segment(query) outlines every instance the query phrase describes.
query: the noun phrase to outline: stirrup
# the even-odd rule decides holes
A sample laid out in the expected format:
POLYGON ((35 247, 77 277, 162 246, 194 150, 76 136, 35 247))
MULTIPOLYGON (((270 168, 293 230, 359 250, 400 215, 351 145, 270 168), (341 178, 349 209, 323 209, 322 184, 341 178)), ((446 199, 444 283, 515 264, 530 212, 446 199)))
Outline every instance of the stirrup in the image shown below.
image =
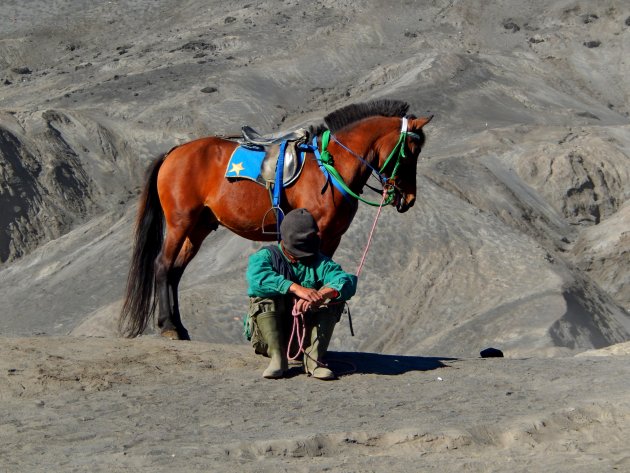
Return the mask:
POLYGON ((269 213, 273 211, 276 218, 276 222, 282 219, 278 219, 278 212, 282 213, 282 218, 284 218, 285 213, 280 207, 276 206, 272 206, 271 208, 267 210, 263 216, 262 221, 262 235, 273 235, 280 236, 278 225, 276 225, 276 231, 265 231, 265 222, 269 213))

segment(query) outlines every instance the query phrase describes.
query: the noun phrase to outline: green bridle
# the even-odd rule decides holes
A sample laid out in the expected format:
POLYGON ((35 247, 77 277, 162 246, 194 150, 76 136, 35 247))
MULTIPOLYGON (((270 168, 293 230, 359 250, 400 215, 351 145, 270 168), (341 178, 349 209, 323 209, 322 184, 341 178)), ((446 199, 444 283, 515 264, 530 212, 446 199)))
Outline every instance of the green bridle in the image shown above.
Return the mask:
POLYGON ((333 135, 332 139, 344 149, 364 163, 376 173, 384 188, 384 192, 387 192, 387 198, 382 202, 375 202, 367 200, 363 198, 350 189, 334 166, 332 156, 327 149, 331 136, 330 130, 326 130, 322 135, 321 153, 317 158, 320 165, 325 168, 332 177, 349 195, 368 205, 375 206, 379 206, 391 204, 394 199, 396 187, 393 183, 399 168, 402 162, 406 157, 405 150, 405 144, 407 137, 412 137, 420 140, 420 136, 416 133, 408 131, 408 119, 403 116, 400 137, 383 164, 377 172, 363 157, 362 157, 341 143, 333 135), (383 175, 384 171, 394 158, 395 162, 390 177, 383 175))

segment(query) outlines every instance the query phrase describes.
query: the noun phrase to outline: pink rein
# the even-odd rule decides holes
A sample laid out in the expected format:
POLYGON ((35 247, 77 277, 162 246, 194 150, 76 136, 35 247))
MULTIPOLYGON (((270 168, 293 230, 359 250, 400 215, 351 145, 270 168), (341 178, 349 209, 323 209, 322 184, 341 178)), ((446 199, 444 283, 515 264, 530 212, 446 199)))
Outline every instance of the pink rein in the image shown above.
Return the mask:
MULTIPOLYGON (((297 297, 294 301, 292 310, 293 320, 293 324, 291 334, 287 348, 287 358, 292 361, 297 359, 301 354, 305 353, 304 346, 304 342, 306 334, 306 327, 304 321, 304 312, 297 310, 297 297), (292 356, 290 352, 294 338, 296 338, 298 346, 298 349, 296 354, 292 356)), ((356 277, 359 277, 365 263, 366 257, 372 241, 378 220, 380 216, 383 206, 388 195, 387 189, 384 189, 381 202, 378 208, 371 230, 369 234, 367 243, 360 262, 356 271, 356 277)), ((319 365, 319 361, 315 360, 319 365)))

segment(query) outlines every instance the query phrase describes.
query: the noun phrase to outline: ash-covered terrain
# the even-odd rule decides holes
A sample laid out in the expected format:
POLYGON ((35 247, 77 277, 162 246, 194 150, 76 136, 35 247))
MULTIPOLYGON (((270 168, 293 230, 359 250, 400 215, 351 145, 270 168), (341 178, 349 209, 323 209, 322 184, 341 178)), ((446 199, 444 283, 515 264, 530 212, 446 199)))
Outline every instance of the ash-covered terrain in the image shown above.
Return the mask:
MULTIPOLYGON (((491 6, 481 2, 260 2, 53 2, 28 1, 2 4, 0 141, 2 217, 0 232, 0 300, 5 310, 4 335, 80 333, 111 336, 128 264, 135 200, 143 179, 143 170, 154 156, 194 137, 235 132, 245 123, 268 133, 320 122, 325 114, 347 104, 385 97, 407 100, 415 114, 435 113, 418 171, 419 203, 407 215, 385 212, 353 303, 358 335, 352 339, 339 329, 340 347, 391 352, 468 354, 489 343, 517 353, 551 353, 600 347, 628 339, 630 293, 628 267, 629 124, 627 48, 630 10, 620 2, 502 2, 491 6)), ((245 306, 243 269, 256 245, 221 231, 210 237, 184 278, 183 315, 195 340, 241 342, 239 320, 245 306)), ((366 240, 374 209, 363 207, 336 255, 348 270, 355 268, 366 240)))
MULTIPOLYGON (((199 428, 186 429, 174 444, 194 458, 187 471, 265 471, 270 470, 413 471, 425 453, 444 471, 502 469, 503 452, 515 453, 512 471, 604 471, 629 467, 621 446, 628 424, 626 344, 630 336, 630 6, 619 0, 498 1, 296 1, 50 0, 4 0, 0 5, 0 291, 5 387, 0 396, 11 408, 1 421, 8 471, 38 471, 37 450, 23 446, 31 429, 72 442, 84 453, 70 458, 64 443, 52 445, 45 459, 60 471, 79 471, 96 457, 107 471, 173 468, 167 422, 204 422, 199 428), (319 123, 326 114, 345 105, 379 98, 404 99, 416 115, 434 114, 418 167, 418 197, 415 207, 403 215, 388 207, 382 214, 351 308, 356 336, 351 338, 345 318, 337 328, 331 348, 358 357, 360 370, 335 384, 357 396, 336 418, 349 414, 355 419, 378 404, 373 418, 341 425, 320 415, 326 408, 326 387, 311 388, 294 377, 272 386, 275 397, 288 388, 296 396, 317 395, 302 419, 255 416, 262 430, 242 428, 248 406, 234 407, 228 400, 243 397, 241 377, 258 377, 258 360, 243 340, 241 319, 247 308, 244 274, 248 256, 260 246, 221 229, 210 236, 184 276, 181 297, 182 317, 195 343, 159 354, 159 340, 113 340, 128 268, 137 198, 150 160, 174 146, 200 136, 237 133, 245 123, 268 133, 319 123), (141 364, 147 352, 182 386, 202 378, 224 383, 225 391, 213 391, 213 405, 206 405, 202 389, 174 393, 190 410, 176 415, 168 397, 149 398, 162 385, 141 364), (169 413, 150 424, 128 424, 110 439, 113 451, 99 442, 113 425, 89 420, 97 390, 104 410, 130 418, 148 408, 169 413), (450 358, 474 358, 489 345, 501 349, 509 360, 486 365, 454 362, 457 384, 432 384, 450 358), (86 434, 74 437, 53 419, 72 418, 86 434), (209 451, 196 444, 203 429, 216 429, 209 451), (611 346, 600 361, 571 356, 611 346), (479 407, 500 392, 497 412, 479 407), (406 409, 408 418, 383 421, 395 409, 406 409), (379 403, 393 385, 398 403, 379 403), (199 405, 214 409, 217 417, 193 414, 199 405), (408 369, 396 371, 393 356, 403 356, 408 369), (217 412, 219 405, 230 405, 235 418, 217 412), (591 442, 594 437, 611 439, 610 448, 591 442), (475 402, 467 406, 467 388, 476 390, 475 402), (423 399, 423 405, 408 400, 409 391, 423 399), (379 460, 355 460, 357 451, 379 460), (556 382, 570 390, 558 394, 556 382)), ((362 206, 335 257, 350 272, 358 266, 375 213, 373 208, 362 206)), ((256 404, 269 407, 261 380, 246 385, 256 404)))

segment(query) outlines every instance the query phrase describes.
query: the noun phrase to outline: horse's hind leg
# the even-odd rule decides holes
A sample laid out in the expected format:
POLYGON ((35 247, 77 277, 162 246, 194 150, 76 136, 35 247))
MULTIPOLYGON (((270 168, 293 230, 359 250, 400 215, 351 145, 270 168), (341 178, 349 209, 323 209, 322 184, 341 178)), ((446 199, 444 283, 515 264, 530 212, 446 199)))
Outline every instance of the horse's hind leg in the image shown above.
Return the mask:
POLYGON ((215 230, 219 226, 215 223, 207 223, 200 219, 197 224, 185 239, 180 249, 176 259, 173 265, 167 274, 168 298, 167 302, 169 311, 160 309, 158 320, 158 327, 160 328, 162 336, 173 339, 186 340, 190 340, 189 334, 182 322, 179 308, 178 287, 186 267, 198 252, 203 241, 211 231, 215 230))
POLYGON ((178 334, 178 327, 172 316, 173 312, 173 295, 170 281, 172 277, 172 269, 182 246, 186 238, 186 230, 182 227, 177 227, 169 225, 167 228, 166 235, 162 248, 155 261, 155 285, 158 308, 158 326, 163 330, 172 330, 178 334))

